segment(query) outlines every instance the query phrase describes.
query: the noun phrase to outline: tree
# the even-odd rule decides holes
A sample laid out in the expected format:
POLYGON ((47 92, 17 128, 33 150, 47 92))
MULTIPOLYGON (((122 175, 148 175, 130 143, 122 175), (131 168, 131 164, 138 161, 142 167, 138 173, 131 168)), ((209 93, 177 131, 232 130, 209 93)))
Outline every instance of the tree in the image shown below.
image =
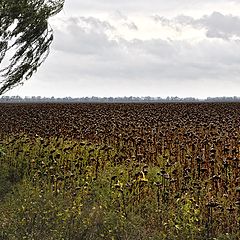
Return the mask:
POLYGON ((29 79, 47 57, 49 52, 49 48, 53 40, 53 32, 48 22, 49 18, 60 12, 63 8, 64 0, 0 0, 0 78, 0 95, 20 84, 25 80, 29 79))

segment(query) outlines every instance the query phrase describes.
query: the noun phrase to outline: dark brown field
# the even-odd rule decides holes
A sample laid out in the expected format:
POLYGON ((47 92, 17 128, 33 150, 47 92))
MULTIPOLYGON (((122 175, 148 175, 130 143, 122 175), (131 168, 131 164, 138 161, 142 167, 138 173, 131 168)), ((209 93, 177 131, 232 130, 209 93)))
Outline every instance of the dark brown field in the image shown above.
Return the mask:
MULTIPOLYGON (((237 238, 239 233, 240 219, 240 103, 181 103, 147 104, 0 104, 0 136, 26 134, 31 138, 39 137, 44 139, 52 137, 62 138, 66 140, 78 141, 82 144, 87 142, 106 152, 112 149, 111 160, 116 166, 126 166, 129 171, 125 177, 129 179, 121 180, 121 174, 112 176, 112 179, 125 197, 122 212, 127 216, 127 207, 133 202, 126 203, 127 197, 133 190, 135 181, 139 181, 139 192, 134 192, 133 200, 139 204, 146 198, 156 202, 155 210, 161 212, 162 206, 169 207, 173 213, 177 211, 176 204, 182 204, 188 206, 193 218, 186 216, 188 224, 198 226, 194 230, 194 235, 198 232, 207 239, 216 236, 229 234, 237 238), (118 186, 117 178, 128 187, 118 186), (149 171, 157 177, 148 176, 149 171)), ((106 165, 102 162, 96 169, 107 169, 106 165)), ((157 229, 157 224, 155 220, 150 224, 157 229)), ((100 151, 94 158, 101 159, 100 151)), ((175 223, 177 233, 180 224, 175 223)), ((161 224, 163 231, 167 230, 161 224)))
POLYGON ((159 150, 164 148, 164 141, 168 145, 174 146, 177 142, 183 147, 195 144, 195 152, 201 155, 203 146, 219 145, 223 148, 228 144, 231 149, 240 138, 240 103, 199 103, 188 104, 181 103, 166 104, 0 104, 0 131, 4 133, 14 133, 24 132, 33 135, 38 134, 44 136, 61 136, 79 139, 85 139, 96 142, 115 144, 120 138, 125 143, 133 143, 137 140, 142 142, 141 146, 146 150, 150 147, 159 150))

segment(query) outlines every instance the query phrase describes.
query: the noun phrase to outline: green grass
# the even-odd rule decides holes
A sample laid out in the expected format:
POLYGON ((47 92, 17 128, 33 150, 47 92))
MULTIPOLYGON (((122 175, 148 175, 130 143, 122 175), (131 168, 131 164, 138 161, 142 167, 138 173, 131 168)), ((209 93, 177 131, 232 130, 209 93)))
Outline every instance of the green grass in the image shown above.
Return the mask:
MULTIPOLYGON (((190 187, 194 185, 194 179, 188 183, 189 190, 182 192, 163 174, 164 158, 159 155, 158 164, 146 164, 135 159, 128 161, 116 161, 116 155, 124 156, 124 152, 120 152, 111 146, 102 146, 85 142, 80 143, 70 140, 59 138, 43 139, 39 137, 29 139, 26 135, 2 137, 0 151, 0 210, 1 214, 0 229, 0 239, 8 240, 17 239, 50 239, 108 239, 112 240, 125 239, 164 239, 168 240, 179 239, 215 239, 222 240, 227 239, 236 240, 240 238, 238 230, 239 212, 231 216, 224 211, 221 216, 218 210, 213 209, 210 217, 206 201, 206 192, 202 191, 200 195, 190 187), (218 228, 219 221, 225 221, 225 228, 218 228)), ((170 176, 175 167, 172 166, 164 170, 170 176)), ((223 205, 229 203, 219 194, 219 201, 223 205)))

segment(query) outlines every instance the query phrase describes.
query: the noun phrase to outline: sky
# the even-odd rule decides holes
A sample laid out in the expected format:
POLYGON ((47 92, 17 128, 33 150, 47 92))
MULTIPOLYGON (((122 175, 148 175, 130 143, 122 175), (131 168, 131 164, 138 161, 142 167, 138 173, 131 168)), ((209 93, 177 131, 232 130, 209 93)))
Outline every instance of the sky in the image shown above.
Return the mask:
POLYGON ((54 40, 48 58, 35 75, 22 86, 16 87, 4 95, 59 97, 87 97, 96 96, 103 97, 140 96, 164 97, 171 96, 204 98, 208 97, 235 96, 240 96, 240 0, 170 0, 166 1, 160 0, 123 0, 119 1, 109 0, 66 0, 64 9, 61 13, 50 20, 51 26, 54 30, 54 40))

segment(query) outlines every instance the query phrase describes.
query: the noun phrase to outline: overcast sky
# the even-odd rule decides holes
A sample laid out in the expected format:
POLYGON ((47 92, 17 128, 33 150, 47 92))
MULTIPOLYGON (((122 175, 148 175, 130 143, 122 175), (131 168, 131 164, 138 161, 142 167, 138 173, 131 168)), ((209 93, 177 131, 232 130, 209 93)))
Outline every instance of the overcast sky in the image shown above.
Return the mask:
POLYGON ((204 98, 210 96, 240 96, 240 0, 170 0, 166 1, 160 0, 123 0, 119 1, 109 0, 66 0, 64 10, 57 16, 50 20, 55 36, 49 57, 36 74, 22 86, 10 91, 4 95, 37 96, 73 97, 94 96, 157 96, 164 97, 171 96, 204 98))

